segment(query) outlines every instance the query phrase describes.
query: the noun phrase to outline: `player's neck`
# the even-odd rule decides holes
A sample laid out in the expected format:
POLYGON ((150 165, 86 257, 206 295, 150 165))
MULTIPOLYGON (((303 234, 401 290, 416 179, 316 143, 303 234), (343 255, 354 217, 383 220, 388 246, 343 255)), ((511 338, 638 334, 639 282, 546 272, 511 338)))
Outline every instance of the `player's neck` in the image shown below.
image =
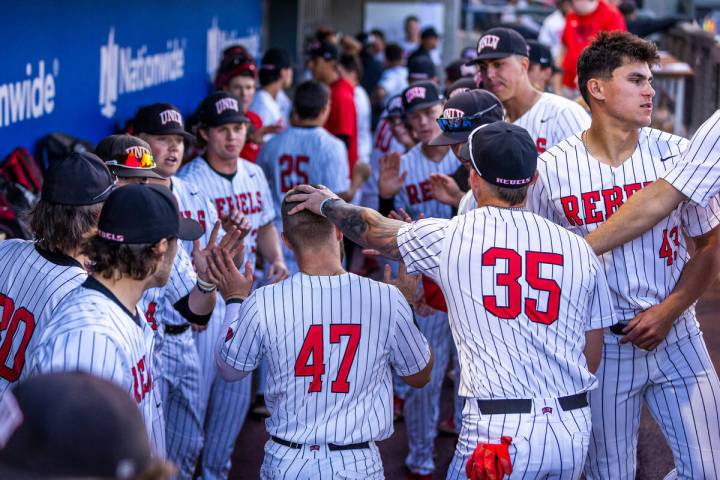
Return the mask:
POLYGON ((503 105, 505 107, 507 116, 506 120, 510 123, 514 122, 525 114, 542 97, 542 92, 534 88, 529 81, 520 84, 516 93, 512 98, 504 102, 503 105))
POLYGON ((306 128, 315 127, 319 127, 325 125, 321 118, 305 119, 300 119, 295 116, 292 120, 292 125, 294 126, 306 128))
POLYGON ((603 115, 593 115, 591 127, 580 135, 586 149, 591 156, 601 162, 616 167, 625 162, 633 153, 637 147, 640 133, 640 129, 629 126, 603 115))
POLYGON ((237 171, 237 159, 233 160, 227 160, 218 156, 213 154, 209 149, 206 153, 205 157, 209 165, 216 171, 224 175, 234 175, 237 171))
POLYGON ((136 312, 136 307, 146 288, 146 280, 137 280, 124 276, 119 279, 112 278, 108 279, 100 275, 92 274, 93 278, 104 286, 113 293, 122 304, 131 312, 136 312))
POLYGON ((421 150, 424 156, 430 160, 437 163, 441 162, 444 157, 445 157, 451 148, 448 146, 433 146, 424 144, 421 146, 421 150))
POLYGON ((330 72, 329 71, 326 80, 328 86, 331 86, 337 81, 341 78, 339 73, 334 70, 330 72))
POLYGON ((307 275, 320 276, 332 276, 346 273, 343 268, 338 244, 338 246, 318 246, 318 248, 308 249, 303 251, 293 250, 298 265, 299 271, 307 275))

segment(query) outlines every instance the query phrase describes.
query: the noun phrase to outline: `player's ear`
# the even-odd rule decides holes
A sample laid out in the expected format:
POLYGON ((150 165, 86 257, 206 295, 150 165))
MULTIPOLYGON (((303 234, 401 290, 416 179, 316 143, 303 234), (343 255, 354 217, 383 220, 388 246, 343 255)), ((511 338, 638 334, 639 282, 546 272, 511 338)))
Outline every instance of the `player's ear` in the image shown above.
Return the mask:
POLYGON ((342 242, 344 237, 342 231, 337 227, 335 227, 335 237, 338 242, 342 242))
POLYGON ((294 250, 291 245, 284 232, 281 232, 281 238, 285 246, 289 249, 293 251, 295 251, 294 250))
POLYGON ((164 238, 151 247, 158 255, 164 255, 168 252, 169 246, 169 244, 168 239, 164 238))
POLYGON ((202 140, 207 143, 208 142, 208 138, 207 131, 205 128, 198 128, 197 131, 202 140))
POLYGON ((604 86, 602 81, 600 79, 592 78, 587 81, 587 88, 589 95, 597 100, 601 101, 605 100, 604 86))

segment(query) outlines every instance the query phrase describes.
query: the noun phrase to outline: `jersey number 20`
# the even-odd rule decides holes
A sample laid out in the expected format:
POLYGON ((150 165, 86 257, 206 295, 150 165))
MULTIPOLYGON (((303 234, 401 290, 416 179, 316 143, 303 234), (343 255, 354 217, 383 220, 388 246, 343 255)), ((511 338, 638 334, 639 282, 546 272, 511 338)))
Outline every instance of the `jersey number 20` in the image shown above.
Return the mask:
POLYGON ((33 314, 23 307, 15 309, 14 301, 5 295, 0 294, 0 307, 2 307, 2 315, 0 318, 0 377, 11 382, 17 381, 23 368, 25 360, 25 352, 35 328, 35 320, 33 314), (24 323, 24 331, 17 351, 10 367, 7 366, 8 360, 12 352, 13 341, 21 322, 24 323))
POLYGON ((518 280, 522 274, 522 256, 513 250, 497 247, 493 247, 484 252, 482 259, 482 266, 496 266, 498 260, 505 260, 507 267, 506 273, 498 273, 496 277, 496 285, 507 289, 507 306, 499 306, 496 295, 483 295, 483 304, 487 310, 498 318, 507 319, 515 319, 521 312, 523 308, 526 315, 532 322, 550 325, 557 320, 559 311, 560 287, 554 280, 539 277, 539 264, 563 265, 563 255, 552 253, 527 251, 525 257, 525 280, 529 286, 536 290, 547 293, 547 311, 538 310, 538 301, 531 298, 522 298, 522 289, 518 280))
MULTIPOLYGON (((309 393, 322 391, 322 377, 325 372, 325 368, 323 352, 323 325, 312 325, 309 329, 295 363, 295 377, 313 377, 308 389, 309 393)), ((349 393, 349 387, 348 376, 356 354, 360 338, 361 324, 329 324, 330 344, 340 343, 343 336, 349 337, 346 349, 339 367, 337 377, 331 384, 331 393, 349 393)))

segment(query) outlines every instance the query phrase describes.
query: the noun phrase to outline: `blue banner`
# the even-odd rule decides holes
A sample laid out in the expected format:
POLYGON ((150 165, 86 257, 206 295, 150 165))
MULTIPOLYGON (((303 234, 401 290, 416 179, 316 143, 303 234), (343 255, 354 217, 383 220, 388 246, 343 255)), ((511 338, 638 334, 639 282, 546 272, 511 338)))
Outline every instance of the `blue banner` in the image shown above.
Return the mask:
POLYGON ((177 105, 186 114, 193 110, 207 93, 223 48, 233 43, 241 43, 257 56, 261 26, 261 2, 257 0, 220 0, 153 2, 135 0, 73 1, 36 0, 31 2, 15 0, 3 3, 0 37, 2 52, 0 59, 0 159, 18 145, 32 149, 37 139, 48 133, 59 131, 96 142, 132 117, 140 105, 155 102, 168 102, 177 105))

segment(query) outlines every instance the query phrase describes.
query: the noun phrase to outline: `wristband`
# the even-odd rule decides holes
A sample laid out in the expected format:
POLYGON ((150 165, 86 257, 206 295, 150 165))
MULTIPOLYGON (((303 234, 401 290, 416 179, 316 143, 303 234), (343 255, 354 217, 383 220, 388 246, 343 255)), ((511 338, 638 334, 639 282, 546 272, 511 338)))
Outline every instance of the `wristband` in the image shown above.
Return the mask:
POLYGON ((326 203, 330 201, 333 201, 340 200, 339 198, 335 197, 331 197, 324 199, 321 203, 319 209, 321 217, 322 216, 326 218, 326 216, 323 212, 323 208, 326 203))
POLYGON ((197 288, 204 294, 209 294, 213 292, 217 289, 217 285, 201 280, 198 276, 196 283, 197 288))

